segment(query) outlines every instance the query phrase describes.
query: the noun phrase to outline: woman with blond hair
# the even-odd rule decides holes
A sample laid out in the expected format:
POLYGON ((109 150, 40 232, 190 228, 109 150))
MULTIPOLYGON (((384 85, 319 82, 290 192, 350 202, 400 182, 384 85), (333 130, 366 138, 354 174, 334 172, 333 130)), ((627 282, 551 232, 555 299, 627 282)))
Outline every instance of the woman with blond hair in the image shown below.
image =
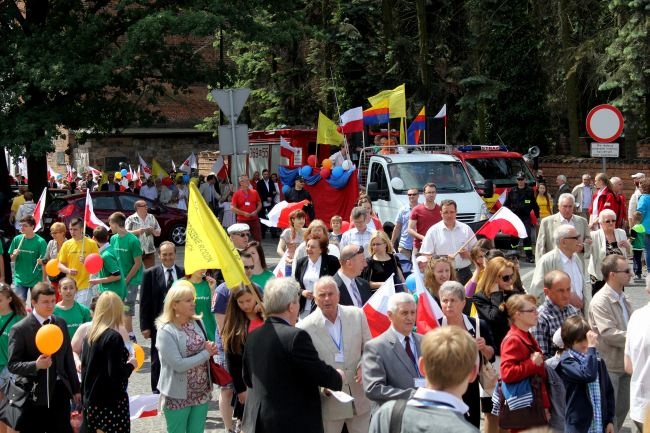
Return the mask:
POLYGON ((588 272, 591 278, 593 296, 605 285, 605 279, 600 268, 605 257, 612 254, 617 254, 623 256, 626 260, 630 251, 631 246, 627 238, 625 230, 616 227, 617 217, 614 211, 610 209, 605 209, 600 212, 598 219, 600 229, 591 232, 592 244, 591 253, 588 265, 588 272))
POLYGON ((440 305, 439 294, 439 289, 444 282, 457 279, 456 272, 451 260, 446 257, 432 257, 427 264, 424 273, 424 284, 439 305, 440 305))
POLYGON ((107 291, 101 294, 97 301, 92 322, 83 346, 81 368, 81 390, 84 409, 84 422, 89 432, 130 432, 129 398, 127 392, 128 379, 137 365, 135 357, 127 350, 123 338, 118 329, 122 323, 124 311, 124 304, 115 292, 107 291))
POLYGON ((204 325, 200 322, 202 317, 196 314, 195 288, 189 281, 179 280, 169 289, 164 301, 163 311, 156 321, 158 331, 156 344, 161 364, 161 371, 158 387, 163 398, 163 411, 167 424, 167 432, 172 433, 203 433, 212 391, 208 360, 218 352, 215 343, 207 340, 204 325))
POLYGON ((363 271, 361 276, 369 282, 370 286, 373 291, 377 289, 393 274, 396 291, 404 291, 404 285, 405 280, 399 262, 395 256, 395 252, 393 246, 385 232, 381 231, 375 231, 371 236, 368 247, 370 256, 367 260, 367 266, 363 271))

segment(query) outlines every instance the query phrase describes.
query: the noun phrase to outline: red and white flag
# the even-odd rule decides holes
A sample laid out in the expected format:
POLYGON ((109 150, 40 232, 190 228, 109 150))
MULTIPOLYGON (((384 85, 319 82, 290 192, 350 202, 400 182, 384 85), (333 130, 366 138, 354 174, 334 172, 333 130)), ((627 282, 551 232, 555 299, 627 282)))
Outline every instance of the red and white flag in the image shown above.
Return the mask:
POLYGON ((508 208, 503 206, 476 232, 476 235, 483 235, 490 239, 494 239, 499 232, 512 236, 522 238, 526 238, 527 236, 526 229, 521 219, 508 208))
POLYGON ((73 169, 70 165, 66 165, 66 173, 67 171, 66 179, 70 182, 74 181, 75 176, 73 170, 73 169))
POLYGON ((213 164, 211 170, 216 175, 218 179, 226 179, 228 176, 228 170, 225 164, 223 156, 219 155, 213 164))
POLYGON ((285 255, 283 255, 278 263, 272 272, 275 277, 279 278, 284 277, 286 265, 286 252, 285 255))
POLYGON ((47 174, 48 180, 52 177, 54 177, 56 180, 60 175, 60 174, 56 172, 48 165, 47 168, 47 174))
POLYGON ((47 191, 47 186, 43 191, 35 207, 33 216, 35 221, 35 225, 34 232, 39 231, 42 227, 42 219, 46 203, 47 191))
POLYGON ((289 165, 299 165, 300 163, 298 156, 300 152, 300 148, 291 146, 287 140, 283 137, 280 137, 280 150, 281 156, 289 159, 289 165))
POLYGON ((94 213, 93 205, 92 200, 89 189, 87 189, 84 217, 84 220, 87 227, 94 229, 100 225, 108 230, 110 230, 108 226, 99 219, 94 213))
POLYGON ((446 128, 447 122, 446 104, 445 103, 438 113, 434 118, 440 118, 444 119, 444 124, 446 128))
POLYGON ((362 132, 364 127, 363 120, 363 107, 356 107, 344 112, 341 116, 341 133, 345 133, 362 132))
POLYGON ((198 167, 196 157, 193 152, 184 162, 183 162, 179 168, 179 170, 184 172, 186 173, 190 173, 191 169, 195 169, 198 167))
POLYGON ((146 395, 139 395, 129 396, 130 420, 154 416, 158 415, 158 411, 160 396, 159 394, 148 394, 146 395))
POLYGON ((391 323, 388 317, 388 301, 391 296, 395 294, 395 290, 393 274, 381 285, 362 307, 367 320, 372 337, 376 337, 384 332, 389 328, 391 323))
POLYGON ((149 165, 145 162, 139 154, 138 153, 139 162, 146 179, 148 179, 151 175, 151 169, 149 165))
POLYGON ((423 277, 414 256, 413 261, 413 275, 415 276, 416 286, 416 293, 418 297, 416 315, 416 328, 418 333, 423 334, 439 326, 438 320, 442 318, 443 314, 441 309, 424 284, 423 277))
POLYGON ((299 202, 289 203, 283 200, 275 205, 267 214, 268 219, 260 219, 260 222, 269 227, 288 228, 290 227, 290 221, 289 216, 294 210, 298 210, 309 204, 310 200, 303 200, 299 202))

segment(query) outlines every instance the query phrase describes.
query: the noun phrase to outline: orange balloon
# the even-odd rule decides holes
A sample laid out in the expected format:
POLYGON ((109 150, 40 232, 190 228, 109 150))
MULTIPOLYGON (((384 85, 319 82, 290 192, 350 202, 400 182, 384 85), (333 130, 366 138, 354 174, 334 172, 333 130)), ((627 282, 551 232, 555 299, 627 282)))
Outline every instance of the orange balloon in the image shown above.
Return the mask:
POLYGON ((64 337, 60 328, 54 324, 48 324, 41 327, 37 332, 35 339, 35 343, 38 349, 42 354, 50 356, 57 352, 61 348, 64 337))
POLYGON ((322 167, 327 169, 331 169, 333 164, 331 159, 324 159, 322 162, 322 167))
POLYGON ((60 272, 58 268, 58 263, 59 263, 57 259, 52 259, 47 262, 45 267, 46 273, 48 276, 52 277, 56 277, 60 272))
POLYGON ((143 348, 138 344, 137 343, 133 343, 134 352, 137 364, 137 366, 134 370, 139 370, 142 366, 144 362, 145 354, 143 348))

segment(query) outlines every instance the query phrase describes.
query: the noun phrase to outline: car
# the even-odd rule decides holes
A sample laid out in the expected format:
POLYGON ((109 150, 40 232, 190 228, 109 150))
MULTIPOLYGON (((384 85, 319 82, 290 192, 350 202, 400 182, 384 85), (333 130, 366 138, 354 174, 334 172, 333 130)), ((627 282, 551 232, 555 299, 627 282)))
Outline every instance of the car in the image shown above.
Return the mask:
MULTIPOLYGON (((186 236, 187 216, 186 211, 166 206, 144 197, 128 192, 116 192, 100 191, 91 192, 91 196, 95 215, 108 225, 108 219, 113 212, 123 212, 127 217, 135 212, 134 203, 139 200, 144 200, 147 204, 148 212, 155 216, 161 228, 161 235, 156 239, 157 243, 163 240, 168 240, 179 246, 184 245, 186 236)), ((69 221, 76 217, 83 218, 85 205, 86 193, 77 194, 55 197, 49 200, 43 215, 44 233, 48 236, 50 226, 55 222, 62 222, 68 226, 69 221)))

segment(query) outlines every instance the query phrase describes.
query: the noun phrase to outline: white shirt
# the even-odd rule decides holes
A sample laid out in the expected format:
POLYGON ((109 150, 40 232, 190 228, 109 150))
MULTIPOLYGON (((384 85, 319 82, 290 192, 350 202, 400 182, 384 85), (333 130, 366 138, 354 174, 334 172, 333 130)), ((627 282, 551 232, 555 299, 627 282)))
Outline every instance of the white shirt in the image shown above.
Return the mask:
POLYGON ((565 218, 561 216, 560 224, 563 225, 569 225, 575 227, 575 224, 572 219, 573 218, 569 219, 565 219, 565 218))
POLYGON ((342 166, 343 162, 347 159, 340 153, 342 152, 338 151, 330 156, 329 159, 332 161, 333 167, 340 166, 342 166))
POLYGON ((325 327, 333 341, 340 353, 343 353, 342 327, 340 315, 340 310, 341 309, 337 308, 337 315, 334 323, 330 322, 325 316, 325 327))
POLYGON ((427 407, 432 405, 438 407, 443 407, 458 413, 464 414, 468 412, 469 408, 462 400, 451 394, 443 391, 439 391, 428 388, 421 387, 416 390, 413 396, 408 402, 407 405, 421 407, 427 407))
POLYGON ((571 288, 574 293, 580 298, 578 299, 583 299, 584 294, 583 291, 583 276, 577 264, 577 260, 580 260, 575 254, 570 258, 565 255, 562 251, 558 250, 560 254, 562 265, 563 270, 570 276, 571 282, 571 288))
MULTIPOLYGON (((322 255, 315 261, 317 262, 313 262, 308 257, 307 262, 307 268, 303 277, 303 282, 305 289, 313 293, 315 283, 320 277, 320 271, 322 260, 322 255)), ((304 311, 310 312, 312 307, 313 299, 306 299, 304 311)))
MULTIPOLYGON (((421 377, 418 366, 417 367, 418 354, 415 339, 412 333, 408 337, 410 340, 410 344, 411 350, 414 356, 414 364, 415 368, 418 372, 418 377, 421 377)), ((406 349, 406 341, 407 337, 399 332, 391 325, 390 328, 395 335, 398 339, 405 351, 406 349)))
MULTIPOLYGON (((469 243, 465 247, 468 251, 475 245, 477 241, 471 228, 463 222, 457 221, 452 229, 447 228, 444 221, 440 221, 429 228, 422 242, 420 253, 443 256, 454 254, 469 240, 469 243)), ((471 265, 471 260, 463 258, 459 254, 455 256, 455 268, 460 269, 471 265)))
POLYGON ((158 192, 156 187, 155 186, 155 185, 150 187, 147 185, 142 185, 141 189, 140 190, 140 196, 148 198, 152 200, 156 200, 158 196, 158 192))
POLYGON ((650 304, 640 309, 633 312, 630 318, 627 329, 625 349, 625 355, 629 357, 632 363, 633 371, 631 378, 630 393, 630 418, 637 422, 644 423, 644 408, 650 406, 650 334, 647 329, 650 329, 650 304))
MULTIPOLYGON (((360 304, 357 301, 357 299, 350 286, 351 282, 351 279, 349 278, 339 270, 337 272, 339 276, 345 285, 348 291, 350 297, 354 305, 355 306, 360 308, 364 306, 360 304)), ((360 297, 360 292, 359 295, 360 297)))
POLYGON ((165 268, 162 264, 161 266, 163 267, 165 279, 165 282, 167 285, 168 281, 168 276, 169 278, 168 270, 171 269, 172 277, 173 281, 176 281, 178 278, 175 266, 173 266, 170 268, 165 268))

